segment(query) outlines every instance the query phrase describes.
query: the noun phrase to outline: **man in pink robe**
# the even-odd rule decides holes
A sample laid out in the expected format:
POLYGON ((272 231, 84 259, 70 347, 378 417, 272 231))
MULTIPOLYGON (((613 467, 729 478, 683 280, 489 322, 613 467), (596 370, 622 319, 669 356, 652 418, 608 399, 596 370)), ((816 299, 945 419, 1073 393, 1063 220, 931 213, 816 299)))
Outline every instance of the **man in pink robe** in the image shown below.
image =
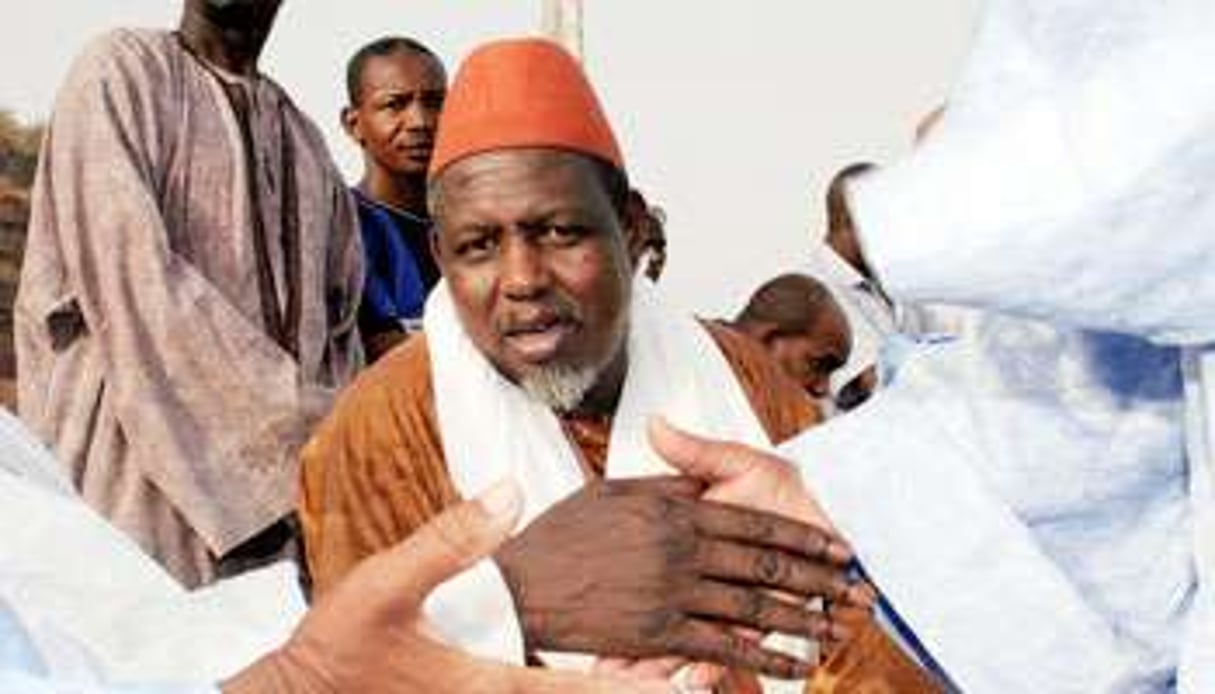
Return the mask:
POLYGON ((353 318, 361 284, 361 253, 353 207, 319 133, 279 87, 257 70, 257 59, 277 12, 280 0, 186 0, 178 32, 117 30, 92 43, 75 64, 60 94, 45 142, 34 192, 29 237, 15 312, 20 416, 53 447, 84 497, 188 586, 198 585, 281 554, 290 546, 297 449, 359 358, 353 318))

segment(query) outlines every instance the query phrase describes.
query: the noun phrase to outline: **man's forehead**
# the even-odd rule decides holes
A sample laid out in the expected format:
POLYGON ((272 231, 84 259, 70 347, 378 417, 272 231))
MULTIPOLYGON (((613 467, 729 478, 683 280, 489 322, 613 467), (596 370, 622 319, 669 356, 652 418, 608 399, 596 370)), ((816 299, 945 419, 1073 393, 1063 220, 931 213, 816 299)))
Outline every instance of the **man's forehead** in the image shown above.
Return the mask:
POLYGON ((592 159, 582 154, 554 148, 507 148, 474 154, 451 164, 432 184, 445 196, 459 192, 480 191, 505 183, 517 186, 542 185, 554 192, 560 192, 593 202, 595 197, 605 193, 592 159))
POLYGON ((411 79, 446 81, 445 69, 438 57, 407 47, 400 47, 389 52, 367 56, 360 75, 364 81, 371 79, 382 79, 404 74, 411 79))

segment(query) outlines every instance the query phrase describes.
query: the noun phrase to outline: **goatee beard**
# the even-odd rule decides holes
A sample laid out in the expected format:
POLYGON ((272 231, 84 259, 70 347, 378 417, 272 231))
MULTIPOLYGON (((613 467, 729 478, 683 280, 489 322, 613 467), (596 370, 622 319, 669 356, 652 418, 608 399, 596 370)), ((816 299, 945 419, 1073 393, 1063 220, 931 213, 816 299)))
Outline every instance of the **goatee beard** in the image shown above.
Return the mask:
POLYGON ((592 367, 579 367, 555 365, 537 368, 521 378, 520 385, 528 396, 560 414, 567 413, 575 409, 583 400, 598 378, 600 370, 592 367))

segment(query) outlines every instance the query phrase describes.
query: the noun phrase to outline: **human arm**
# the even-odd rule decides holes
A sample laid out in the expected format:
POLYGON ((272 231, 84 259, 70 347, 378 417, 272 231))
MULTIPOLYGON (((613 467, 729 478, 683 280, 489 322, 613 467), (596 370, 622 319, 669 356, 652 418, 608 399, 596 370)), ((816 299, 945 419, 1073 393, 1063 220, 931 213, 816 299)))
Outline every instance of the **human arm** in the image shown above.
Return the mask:
POLYGON ((1206 190, 1215 155, 1209 132, 1209 114, 1215 102, 1215 81, 1206 67, 1215 57, 1209 40, 1215 16, 1204 3, 1125 4, 1114 13, 1105 2, 1090 1, 1060 5, 1006 0, 990 3, 969 62, 937 128, 906 160, 856 181, 850 197, 865 256, 889 294, 904 301, 941 301, 1029 315, 1076 326, 1146 335, 1158 341, 1187 344, 1215 341, 1215 316, 1208 308, 1215 299, 1215 247, 1209 236, 1215 201, 1206 190))
POLYGON ((437 585, 469 567, 492 551, 509 536, 520 514, 521 501, 517 487, 502 483, 474 501, 454 507, 439 516, 402 543, 363 562, 311 610, 289 642, 221 685, 225 694, 290 694, 372 691, 388 694, 442 691, 513 692, 575 692, 581 694, 616 692, 658 693, 670 691, 665 682, 528 669, 473 658, 435 640, 421 612, 422 601, 437 585))
POLYGON ((1028 529, 965 460, 968 453, 950 446, 954 433, 943 435, 921 408, 888 406, 885 393, 853 414, 804 435, 783 452, 799 460, 799 467, 779 457, 734 444, 696 439, 659 427, 654 432, 653 443, 670 463, 690 474, 717 479, 709 494, 788 513, 812 522, 833 524, 855 548, 869 575, 926 650, 962 691, 1030 691, 1049 685, 1052 691, 1111 691, 1125 689, 1136 675, 1135 653, 1093 609, 1063 571, 1043 551, 1028 529))

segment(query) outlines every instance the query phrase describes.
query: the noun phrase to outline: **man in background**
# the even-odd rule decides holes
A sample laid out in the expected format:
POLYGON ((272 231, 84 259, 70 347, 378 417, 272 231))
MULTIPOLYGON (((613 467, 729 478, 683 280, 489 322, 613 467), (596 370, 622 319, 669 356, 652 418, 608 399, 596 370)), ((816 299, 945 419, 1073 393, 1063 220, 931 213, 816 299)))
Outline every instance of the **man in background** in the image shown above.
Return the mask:
POLYGON ((20 416, 51 446, 85 499, 190 587, 280 556, 291 549, 297 449, 355 366, 358 350, 353 314, 363 278, 355 211, 319 133, 277 84, 258 71, 258 59, 279 10, 279 0, 186 0, 177 32, 121 29, 94 41, 76 62, 57 101, 40 162, 16 312, 20 416))
POLYGON ((785 274, 768 281, 756 290, 731 325, 760 343, 787 374, 813 397, 821 401, 831 396, 831 376, 848 361, 853 345, 847 317, 827 286, 812 277, 796 274, 785 274))
POLYGON ((347 69, 348 105, 342 111, 343 128, 364 152, 364 175, 353 191, 357 205, 366 261, 366 278, 358 325, 369 363, 419 329, 425 298, 439 279, 439 271, 431 253, 431 225, 426 204, 426 172, 430 162, 438 120, 446 92, 446 74, 440 59, 422 43, 406 37, 387 37, 365 45, 350 59, 347 69))

